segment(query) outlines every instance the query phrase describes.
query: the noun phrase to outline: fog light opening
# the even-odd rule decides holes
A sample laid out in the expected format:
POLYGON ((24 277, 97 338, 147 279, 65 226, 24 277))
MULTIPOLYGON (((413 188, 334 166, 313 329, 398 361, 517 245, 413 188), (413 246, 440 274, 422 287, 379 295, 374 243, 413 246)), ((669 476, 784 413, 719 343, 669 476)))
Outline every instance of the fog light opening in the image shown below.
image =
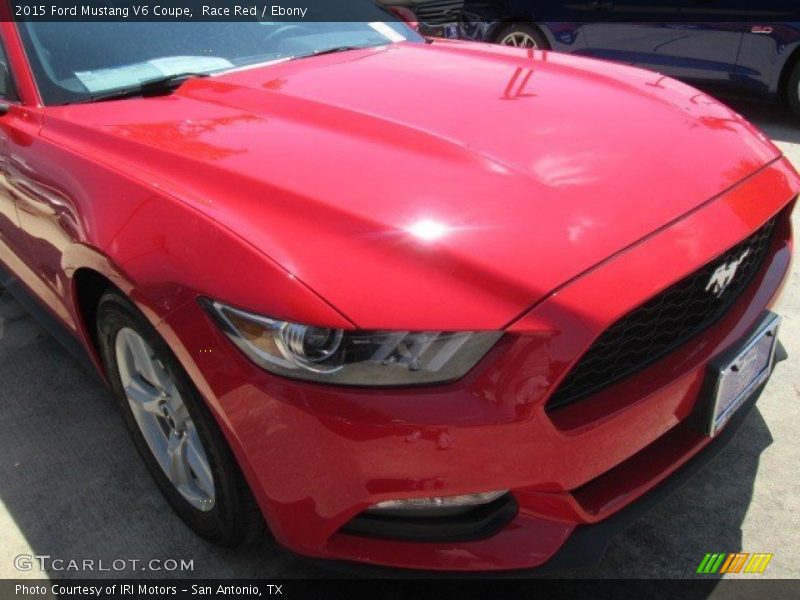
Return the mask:
POLYGON ((451 496, 439 496, 386 501, 376 504, 365 511, 367 514, 402 517, 437 517, 458 515, 466 513, 478 507, 490 504, 508 493, 508 489, 488 492, 451 496))

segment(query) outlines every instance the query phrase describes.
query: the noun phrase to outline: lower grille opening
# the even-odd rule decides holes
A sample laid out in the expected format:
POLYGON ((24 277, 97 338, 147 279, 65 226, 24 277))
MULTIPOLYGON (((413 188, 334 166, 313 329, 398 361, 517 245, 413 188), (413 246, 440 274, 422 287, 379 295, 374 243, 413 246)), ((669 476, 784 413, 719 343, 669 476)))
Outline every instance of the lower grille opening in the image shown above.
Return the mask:
POLYGON ((760 270, 769 252, 777 220, 775 216, 752 235, 694 273, 668 288, 609 327, 595 342, 574 367, 548 401, 545 409, 554 410, 576 402, 642 369, 673 351, 723 317, 752 281, 760 270))
POLYGON ((425 542, 455 542, 472 541, 489 538, 504 528, 518 514, 518 506, 513 496, 509 493, 487 504, 449 514, 420 516, 411 511, 404 515, 399 512, 387 515, 362 512, 341 529, 342 533, 366 537, 395 540, 425 542))

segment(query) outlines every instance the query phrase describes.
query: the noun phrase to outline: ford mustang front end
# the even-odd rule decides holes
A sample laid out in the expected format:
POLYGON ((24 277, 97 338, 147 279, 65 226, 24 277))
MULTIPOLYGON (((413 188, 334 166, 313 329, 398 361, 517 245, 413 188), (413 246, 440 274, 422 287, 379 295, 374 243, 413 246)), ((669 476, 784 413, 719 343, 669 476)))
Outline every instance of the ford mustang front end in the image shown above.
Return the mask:
POLYGON ((790 220, 800 178, 776 147, 737 114, 695 89, 648 71, 547 52, 423 39, 404 25, 375 23, 84 24, 6 23, 1 26, 19 97, 7 107, 8 142, 0 198, 0 260, 81 343, 112 386, 141 456, 176 512, 200 535, 226 545, 238 544, 266 525, 281 545, 307 556, 383 566, 447 571, 520 569, 574 565, 595 554, 615 531, 717 451, 746 415, 779 357, 779 318, 771 312, 793 254, 790 220))

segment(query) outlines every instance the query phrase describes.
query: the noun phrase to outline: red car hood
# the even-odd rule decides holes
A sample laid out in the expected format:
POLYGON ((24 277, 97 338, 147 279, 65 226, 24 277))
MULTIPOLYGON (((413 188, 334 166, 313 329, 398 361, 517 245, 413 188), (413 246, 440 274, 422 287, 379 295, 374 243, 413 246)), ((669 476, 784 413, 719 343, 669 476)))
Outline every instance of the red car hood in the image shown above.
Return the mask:
POLYGON ((503 327, 559 285, 726 190, 779 155, 778 149, 731 111, 692 88, 650 72, 570 56, 472 44, 438 43, 431 45, 405 44, 291 61, 188 82, 171 96, 55 108, 44 133, 91 147, 137 177, 147 177, 255 245, 330 302, 358 326, 366 328, 494 329, 503 327))

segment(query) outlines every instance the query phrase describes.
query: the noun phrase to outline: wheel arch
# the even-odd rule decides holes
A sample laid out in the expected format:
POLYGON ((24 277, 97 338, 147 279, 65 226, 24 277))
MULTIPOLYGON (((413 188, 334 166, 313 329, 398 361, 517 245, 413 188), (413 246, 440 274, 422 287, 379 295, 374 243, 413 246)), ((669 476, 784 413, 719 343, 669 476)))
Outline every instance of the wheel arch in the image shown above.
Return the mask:
POLYGON ((789 55, 787 59, 784 63, 781 69, 778 84, 777 92, 779 101, 785 103, 787 99, 788 86, 789 80, 794 69, 799 62, 800 64, 800 43, 798 43, 789 55))
POLYGON ((102 295, 111 288, 124 293, 105 275, 98 271, 88 267, 81 267, 74 272, 72 277, 73 297, 73 303, 77 319, 93 358, 99 367, 102 364, 96 325, 97 311, 102 295))

